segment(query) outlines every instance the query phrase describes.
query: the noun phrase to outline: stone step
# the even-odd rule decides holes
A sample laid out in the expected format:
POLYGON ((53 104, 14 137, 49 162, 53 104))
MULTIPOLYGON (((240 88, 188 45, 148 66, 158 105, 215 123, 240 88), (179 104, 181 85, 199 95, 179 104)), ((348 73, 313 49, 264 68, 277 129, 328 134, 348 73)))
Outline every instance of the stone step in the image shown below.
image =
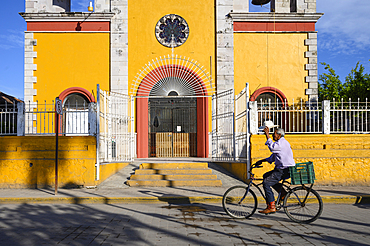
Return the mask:
POLYGON ((212 170, 210 169, 137 169, 134 174, 141 175, 160 174, 164 175, 179 174, 177 175, 186 174, 212 174, 212 170))
POLYGON ((212 170, 208 168, 208 163, 198 162, 192 163, 142 163, 139 167, 126 183, 127 185, 132 186, 141 186, 156 187, 175 186, 179 187, 184 186, 203 187, 218 187, 222 186, 222 181, 217 179, 217 175, 212 175, 212 170))
POLYGON ((202 187, 219 187, 223 186, 221 180, 128 180, 127 183, 130 186, 139 186, 160 187, 181 187, 185 186, 202 187))
POLYGON ((130 177, 130 180, 212 180, 217 179, 217 175, 210 174, 206 175, 198 174, 182 174, 184 175, 172 174, 167 175, 157 174, 148 175, 142 174, 136 174, 136 173, 130 177))
POLYGON ((208 169, 208 163, 142 163, 139 167, 139 169, 208 169))

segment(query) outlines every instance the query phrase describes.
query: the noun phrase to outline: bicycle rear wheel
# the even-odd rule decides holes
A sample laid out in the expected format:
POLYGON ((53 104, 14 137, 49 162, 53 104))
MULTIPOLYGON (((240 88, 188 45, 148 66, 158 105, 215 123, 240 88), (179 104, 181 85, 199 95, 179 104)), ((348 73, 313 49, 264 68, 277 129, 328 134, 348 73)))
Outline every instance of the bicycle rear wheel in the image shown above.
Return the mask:
POLYGON ((235 186, 228 189, 223 196, 222 204, 225 211, 228 215, 234 218, 247 218, 251 216, 255 213, 257 206, 257 198, 252 190, 248 190, 246 186, 235 186))
POLYGON ((311 189, 310 193, 307 195, 307 190, 301 186, 302 187, 296 187, 286 195, 283 205, 284 211, 289 218, 294 221, 300 223, 310 223, 316 220, 321 214, 323 210, 323 203, 321 198, 319 194, 315 190, 311 189), (307 197, 305 204, 303 201, 307 197))

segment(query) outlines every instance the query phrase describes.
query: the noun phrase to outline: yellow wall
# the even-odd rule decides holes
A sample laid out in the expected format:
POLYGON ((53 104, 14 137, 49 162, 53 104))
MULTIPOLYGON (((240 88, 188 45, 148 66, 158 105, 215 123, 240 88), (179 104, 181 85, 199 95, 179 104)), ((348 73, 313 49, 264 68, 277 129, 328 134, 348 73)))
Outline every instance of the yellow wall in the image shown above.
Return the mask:
POLYGON ((195 0, 182 1, 178 0, 167 1, 163 0, 153 1, 141 0, 129 1, 129 22, 128 38, 129 48, 129 88, 135 78, 140 71, 147 63, 153 59, 173 54, 171 48, 165 47, 158 42, 155 35, 155 27, 158 21, 164 16, 168 14, 176 14, 185 19, 189 27, 189 36, 186 42, 181 46, 174 48, 174 55, 189 57, 195 61, 198 61, 205 70, 214 72, 215 57, 214 16, 214 0, 204 0, 200 2, 195 0), (212 56, 212 70, 210 63, 210 56, 212 56))
MULTIPOLYGON (((144 0, 129 1, 128 11, 129 23, 128 31, 129 55, 129 69, 128 73, 129 93, 131 93, 131 87, 137 75, 147 63, 157 58, 167 56, 172 54, 171 48, 165 47, 158 42, 155 35, 155 27, 158 21, 164 16, 168 14, 176 14, 185 19, 189 27, 189 35, 187 41, 181 46, 174 48, 174 54, 178 56, 190 58, 199 63, 205 71, 210 73, 213 78, 215 69, 215 34, 214 0, 202 0, 201 2, 194 0, 183 1, 179 0, 166 1, 162 0, 152 1, 144 0)), ((209 128, 211 132, 211 100, 209 100, 209 128)))
POLYGON ((33 99, 43 103, 45 99, 49 103, 57 97, 62 92, 66 89, 72 87, 81 87, 93 93, 96 100, 96 85, 100 83, 100 88, 104 90, 109 90, 109 57, 110 52, 109 43, 109 33, 35 33, 34 37, 37 41, 37 45, 33 49, 37 52, 37 56, 33 62, 38 65, 34 75, 37 79, 37 83, 33 86, 37 91, 37 95, 33 99))
POLYGON ((122 169, 122 168, 126 167, 129 163, 104 163, 100 165, 100 177, 99 181, 96 181, 96 184, 100 184, 112 175, 116 173, 122 169))
MULTIPOLYGON (((324 185, 370 185, 370 135, 358 134, 354 135, 346 134, 340 135, 334 134, 332 135, 286 135, 286 138, 292 146, 294 158, 297 163, 311 161, 314 163, 316 178, 315 184, 324 185)), ((253 135, 251 138, 251 151, 252 163, 269 156, 270 152, 265 144, 266 138, 261 135, 253 135)), ((268 163, 264 163, 264 168, 255 170, 261 178, 263 173, 273 168, 273 165, 269 165, 268 163)))
MULTIPOLYGON (((55 137, 51 136, 27 136, 23 137, 0 137, 0 188, 30 188, 55 187, 55 145, 56 147, 55 137)), ((58 181, 61 188, 71 188, 79 186, 93 186, 99 184, 118 171, 129 163, 112 163, 101 165, 100 170, 100 180, 96 182, 95 177, 96 143, 95 137, 61 137, 59 139, 59 156, 58 167, 59 177, 58 181)))
POLYGON ((308 87, 304 77, 308 75, 304 65, 308 62, 304 52, 308 50, 304 43, 307 38, 307 34, 303 33, 234 33, 234 87, 237 95, 249 82, 251 95, 257 89, 264 87, 274 87, 282 91, 287 98, 288 102, 301 98, 306 99, 305 91, 308 87))

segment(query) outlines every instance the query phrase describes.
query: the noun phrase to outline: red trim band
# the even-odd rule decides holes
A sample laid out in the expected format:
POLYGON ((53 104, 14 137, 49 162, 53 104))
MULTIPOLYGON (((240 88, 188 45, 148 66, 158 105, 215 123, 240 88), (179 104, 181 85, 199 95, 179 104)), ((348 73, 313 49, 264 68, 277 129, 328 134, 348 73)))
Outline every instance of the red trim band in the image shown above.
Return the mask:
POLYGON ((104 21, 98 22, 100 21, 87 21, 83 22, 73 21, 44 21, 40 22, 37 21, 33 22, 27 22, 27 31, 82 31, 110 31, 110 22, 104 21))
POLYGON ((265 21, 267 22, 234 22, 234 31, 262 31, 271 32, 276 31, 281 32, 279 31, 296 32, 311 32, 315 31, 315 23, 313 22, 269 22, 265 21))

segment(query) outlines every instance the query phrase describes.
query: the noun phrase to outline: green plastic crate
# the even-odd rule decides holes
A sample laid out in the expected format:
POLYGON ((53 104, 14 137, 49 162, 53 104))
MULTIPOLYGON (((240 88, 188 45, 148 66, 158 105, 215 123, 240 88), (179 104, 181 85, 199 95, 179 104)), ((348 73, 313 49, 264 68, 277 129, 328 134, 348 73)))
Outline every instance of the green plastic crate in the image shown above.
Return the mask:
POLYGON ((315 177, 313 162, 305 162, 303 163, 298 163, 293 167, 289 167, 291 182, 292 185, 305 184, 310 184, 314 183, 315 177))

